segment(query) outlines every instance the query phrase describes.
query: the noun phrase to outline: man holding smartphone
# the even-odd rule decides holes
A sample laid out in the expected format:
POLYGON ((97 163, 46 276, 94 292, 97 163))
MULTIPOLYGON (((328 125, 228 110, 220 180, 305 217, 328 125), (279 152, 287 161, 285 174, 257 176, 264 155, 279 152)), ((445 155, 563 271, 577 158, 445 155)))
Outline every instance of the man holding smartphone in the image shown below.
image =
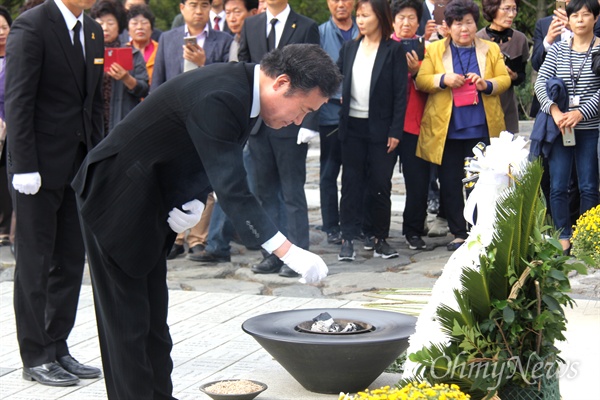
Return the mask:
POLYGON ((210 27, 209 20, 212 0, 181 0, 180 8, 185 24, 161 34, 152 79, 151 92, 168 80, 186 71, 217 62, 228 62, 232 36, 224 32, 216 31, 210 27))

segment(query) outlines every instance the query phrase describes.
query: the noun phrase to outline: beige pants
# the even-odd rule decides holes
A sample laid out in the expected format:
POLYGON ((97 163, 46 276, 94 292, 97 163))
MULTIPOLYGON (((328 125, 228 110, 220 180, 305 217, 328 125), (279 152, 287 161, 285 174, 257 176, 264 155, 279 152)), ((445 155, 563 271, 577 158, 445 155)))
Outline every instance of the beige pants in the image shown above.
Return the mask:
POLYGON ((189 230, 186 238, 186 232, 182 232, 176 236, 175 244, 182 245, 187 242, 189 249, 199 244, 206 245, 206 242, 208 234, 210 220, 214 205, 214 197, 212 191, 207 198, 206 204, 198 224, 189 230))

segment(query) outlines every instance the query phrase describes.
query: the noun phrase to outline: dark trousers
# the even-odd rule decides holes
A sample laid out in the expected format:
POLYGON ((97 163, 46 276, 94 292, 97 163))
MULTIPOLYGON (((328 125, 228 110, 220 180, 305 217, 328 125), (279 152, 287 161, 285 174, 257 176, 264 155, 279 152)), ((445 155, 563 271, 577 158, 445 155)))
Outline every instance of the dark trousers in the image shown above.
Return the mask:
POLYGON ((84 222, 82 226, 90 267, 103 368, 107 395, 110 400, 149 399, 160 400, 171 400, 173 388, 171 377, 173 365, 170 355, 172 343, 167 323, 168 293, 166 282, 166 252, 172 242, 166 245, 162 257, 148 275, 140 278, 133 278, 123 272, 110 256, 103 249, 90 229, 84 222))
POLYGON ((14 208, 16 215, 16 235, 15 252, 16 264, 14 280, 14 304, 18 341, 24 367, 32 367, 54 361, 58 358, 69 354, 67 339, 74 324, 82 279, 85 256, 74 192, 69 185, 58 189, 46 189, 42 187, 36 195, 25 195, 12 190, 14 208))
POLYGON ((401 140, 400 149, 403 175, 405 184, 406 194, 405 208, 403 214, 403 222, 402 233, 406 236, 423 236, 425 220, 427 215, 427 201, 429 188, 430 168, 430 163, 416 156, 416 150, 419 136, 404 132, 401 140))
POLYGON ((379 239, 387 238, 389 232, 391 213, 391 180, 396 162, 397 152, 387 153, 387 143, 372 143, 369 138, 368 119, 350 118, 348 124, 348 135, 342 143, 342 194, 340 208, 341 227, 343 240, 352 240, 359 235, 363 221, 363 214, 361 209, 364 203, 366 190, 368 202, 368 213, 373 236, 379 239))
POLYGON ((7 177, 7 172, 5 164, 3 160, 0 166, 0 238, 9 236, 11 232, 12 208, 12 201, 11 196, 9 190, 9 183, 7 177))
POLYGON ((321 211, 323 226, 323 231, 330 233, 339 231, 339 204, 337 179, 341 169, 341 144, 338 138, 337 125, 330 126, 320 126, 320 184, 319 182, 321 211))
POLYGON ((248 142, 248 149, 253 165, 256 195, 262 206, 280 230, 294 244, 304 249, 308 249, 309 243, 308 209, 304 187, 306 179, 306 160, 308 145, 305 143, 298 145, 295 138, 281 137, 280 133, 265 126, 261 128, 256 135, 251 135, 248 142), (285 215, 282 214, 281 197, 283 200, 285 215))
POLYGON ((438 168, 438 173, 440 185, 440 202, 443 206, 450 232, 457 238, 467 239, 467 224, 463 215, 464 205, 463 185, 462 180, 464 177, 464 161, 465 157, 473 157, 473 147, 479 142, 484 142, 489 143, 489 138, 479 138, 462 140, 448 139, 446 140, 441 164, 438 168))

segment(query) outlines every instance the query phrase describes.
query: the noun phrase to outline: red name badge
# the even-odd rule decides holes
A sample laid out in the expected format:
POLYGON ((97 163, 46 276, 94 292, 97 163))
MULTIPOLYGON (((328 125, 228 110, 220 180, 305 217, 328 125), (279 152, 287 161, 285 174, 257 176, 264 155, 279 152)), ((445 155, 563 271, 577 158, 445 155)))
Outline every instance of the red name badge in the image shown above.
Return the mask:
POLYGON ((120 48, 105 48, 104 61, 104 72, 108 71, 113 63, 117 63, 125 69, 129 71, 133 69, 133 64, 132 47, 122 47, 120 48))

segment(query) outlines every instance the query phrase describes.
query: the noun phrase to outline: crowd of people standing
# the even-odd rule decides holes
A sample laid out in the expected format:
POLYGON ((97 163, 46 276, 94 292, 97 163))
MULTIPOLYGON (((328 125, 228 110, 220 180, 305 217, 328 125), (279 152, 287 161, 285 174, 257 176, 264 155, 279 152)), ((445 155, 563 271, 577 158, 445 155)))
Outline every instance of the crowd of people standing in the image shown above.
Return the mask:
MULTIPOLYGON (((527 62, 538 72, 533 109, 532 155, 544 158, 547 181, 544 191, 564 252, 569 252, 573 209, 581 214, 599 203, 598 141, 600 94, 600 45, 597 0, 566 0, 566 7, 537 22, 532 51, 527 36, 513 28, 521 0, 483 0, 481 9, 473 0, 452 0, 445 4, 441 20, 433 0, 326 0, 331 17, 321 25, 293 10, 286 0, 182 0, 171 30, 158 30, 149 0, 28 0, 26 9, 14 21, 7 9, 0 6, 0 243, 12 246, 15 257, 15 307, 24 378, 55 386, 66 386, 101 375, 99 369, 81 364, 69 354, 67 339, 73 325, 86 254, 76 200, 87 196, 85 186, 76 194, 70 185, 89 152, 117 131, 123 141, 127 130, 140 128, 127 116, 147 101, 167 93, 193 71, 231 62, 260 63, 264 56, 292 44, 318 45, 335 61, 344 81, 321 108, 306 106, 276 126, 253 113, 243 152, 243 181, 279 231, 276 236, 247 246, 262 250, 263 260, 251 267, 254 273, 306 278, 291 259, 274 250, 284 236, 301 251, 309 251, 308 207, 304 191, 308 142, 320 136, 320 192, 322 227, 331 246, 340 246, 339 261, 354 261, 358 241, 376 257, 395 258, 399 253, 388 243, 391 215, 392 174, 398 163, 404 177, 406 196, 402 232, 410 250, 426 249, 428 198, 439 182, 439 207, 434 211, 453 236, 446 249, 453 252, 464 243, 470 229, 464 217, 464 160, 503 131, 518 133, 519 111, 515 88, 525 82, 527 62), (132 66, 106 65, 105 51, 129 48, 132 66), (576 202, 569 198, 573 189, 580 194, 576 202), (481 15, 489 24, 479 30, 481 15)), ((231 261, 230 241, 247 238, 234 217, 240 211, 227 202, 233 182, 210 182, 222 192, 207 190, 201 201, 183 203, 183 211, 169 216, 169 226, 179 234, 163 248, 161 243, 145 255, 173 259, 183 255, 194 262, 214 263, 231 261)), ((199 122, 176 111, 163 122, 181 130, 198 128, 199 122)), ((129 385, 115 372, 106 382, 114 394, 129 385)), ((182 162, 177 173, 193 184, 198 171, 182 162)), ((121 173, 143 180, 145 167, 137 163, 121 173)), ((157 389, 167 399, 172 387, 167 373, 157 389)), ((169 334, 162 331, 158 336, 168 365, 169 334)), ((180 190, 161 174, 161 190, 171 190, 176 198, 180 190)), ((235 121, 215 121, 206 125, 217 131, 235 121)), ((116 343, 103 333, 103 357, 113 353, 104 349, 116 343)), ((211 83, 232 82, 213 73, 211 83)), ((132 245, 125 242, 114 246, 124 252, 132 245)), ((274 85, 297 85, 276 79, 274 85)), ((101 250, 92 257, 100 261, 104 256, 101 250)), ((95 236, 87 232, 87 248, 95 236)), ((250 220, 245 228, 257 233, 250 220)), ((107 318, 105 324, 120 322, 107 318)))

